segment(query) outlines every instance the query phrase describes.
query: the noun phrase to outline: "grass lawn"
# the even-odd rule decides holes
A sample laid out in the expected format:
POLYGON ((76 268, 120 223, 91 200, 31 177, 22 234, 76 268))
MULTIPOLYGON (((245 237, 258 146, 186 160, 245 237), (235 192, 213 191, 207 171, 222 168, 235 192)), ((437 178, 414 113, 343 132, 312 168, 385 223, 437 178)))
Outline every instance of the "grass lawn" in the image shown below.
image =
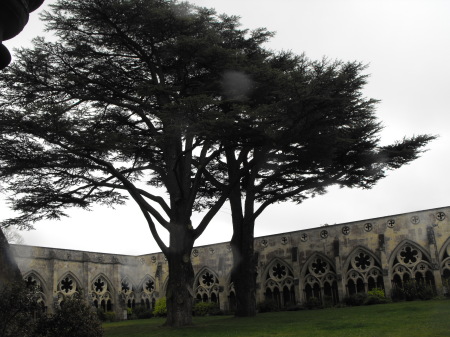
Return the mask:
POLYGON ((369 306, 307 310, 288 312, 262 313, 252 318, 237 318, 229 316, 194 317, 194 326, 178 329, 162 327, 165 319, 157 318, 109 323, 104 323, 105 337, 140 337, 149 336, 165 337, 184 336, 189 337, 214 336, 239 336, 243 337, 256 336, 324 336, 328 337, 337 336, 360 336, 369 337, 378 336, 387 337, 391 336, 424 337, 450 336, 450 300, 434 300, 432 301, 424 301, 404 302, 369 306))

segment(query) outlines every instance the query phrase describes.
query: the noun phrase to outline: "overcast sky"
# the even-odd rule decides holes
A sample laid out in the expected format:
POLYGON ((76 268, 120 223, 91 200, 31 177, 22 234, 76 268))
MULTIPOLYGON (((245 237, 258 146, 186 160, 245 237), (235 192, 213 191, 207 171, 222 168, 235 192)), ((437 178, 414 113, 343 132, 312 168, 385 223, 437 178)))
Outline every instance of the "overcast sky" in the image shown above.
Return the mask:
MULTIPOLYGON (((354 190, 333 188, 325 195, 306 201, 300 205, 285 203, 271 206, 258 218, 256 229, 257 236, 317 227, 326 224, 342 223, 439 207, 448 206, 450 161, 449 155, 450 133, 450 83, 450 19, 450 1, 426 0, 353 0, 197 0, 192 2, 198 5, 215 8, 218 12, 240 16, 243 28, 265 27, 277 34, 267 46, 275 50, 290 50, 299 54, 304 53, 311 59, 329 58, 350 61, 356 60, 368 64, 369 83, 365 90, 365 96, 382 100, 376 112, 385 127, 381 135, 383 145, 405 137, 424 133, 438 135, 438 139, 429 144, 427 152, 409 165, 392 172, 372 190, 354 190)), ((159 251, 138 208, 131 203, 113 210, 99 207, 90 212, 73 211, 70 218, 61 221, 36 223, 35 230, 22 233, 26 244, 41 246, 123 254, 145 254, 159 251)), ((229 241, 232 233, 229 206, 225 205, 195 245, 229 241)), ((42 8, 31 15, 30 22, 21 35, 4 43, 9 49, 28 44, 32 37, 44 33, 37 17, 42 8)), ((6 205, 2 202, 0 219, 10 215, 6 205)), ((200 217, 193 217, 194 225, 200 217)))

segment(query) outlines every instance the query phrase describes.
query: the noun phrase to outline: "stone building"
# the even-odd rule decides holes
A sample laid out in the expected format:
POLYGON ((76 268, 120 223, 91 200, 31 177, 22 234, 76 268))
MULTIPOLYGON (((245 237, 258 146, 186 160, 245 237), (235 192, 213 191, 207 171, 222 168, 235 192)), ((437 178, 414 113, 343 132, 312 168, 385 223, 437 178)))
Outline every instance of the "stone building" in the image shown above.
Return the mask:
MULTIPOLYGON (((412 279, 431 285, 438 294, 447 291, 445 286, 450 278, 450 207, 440 208, 291 232, 255 238, 255 249, 258 253, 257 276, 257 301, 274 300, 281 308, 303 303, 315 296, 319 301, 340 302, 347 296, 377 288, 383 288, 388 295, 395 286, 412 279)), ((164 296, 168 276, 168 265, 162 253, 134 256, 108 254, 18 245, 12 245, 12 250, 24 278, 28 283, 40 286, 42 307, 50 311, 76 292, 80 292, 95 306, 121 315, 126 307, 141 305, 151 308, 157 299, 164 296)), ((235 295, 230 275, 232 264, 232 255, 229 243, 220 243, 193 248, 191 256, 196 276, 193 288, 197 301, 217 302, 224 311, 232 310, 235 303, 235 295)))

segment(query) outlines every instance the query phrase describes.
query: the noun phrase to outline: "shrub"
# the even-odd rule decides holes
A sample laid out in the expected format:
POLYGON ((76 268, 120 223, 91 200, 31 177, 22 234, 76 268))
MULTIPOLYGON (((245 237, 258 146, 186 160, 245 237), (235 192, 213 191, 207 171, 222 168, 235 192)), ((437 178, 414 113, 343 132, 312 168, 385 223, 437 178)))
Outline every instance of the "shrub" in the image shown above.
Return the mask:
POLYGON ((96 312, 97 314, 98 319, 103 322, 104 322, 108 319, 106 319, 106 314, 104 310, 102 308, 98 308, 96 312))
POLYGON ((206 302, 198 302, 194 304, 193 311, 193 315, 196 316, 217 315, 223 314, 222 313, 219 307, 216 303, 206 302))
POLYGON ((102 322, 112 322, 116 321, 116 313, 111 311, 109 312, 105 312, 103 309, 99 308, 98 308, 96 312, 98 319, 102 322))
POLYGON ((332 296, 324 296, 323 301, 323 307, 325 308, 329 308, 334 306, 335 304, 333 300, 332 296))
POLYGON ((151 309, 147 309, 145 306, 137 305, 132 311, 133 316, 137 318, 138 319, 145 319, 153 317, 152 311, 151 309))
POLYGON ((395 300, 405 300, 410 301, 419 299, 423 300, 427 300, 431 299, 435 296, 435 292, 433 287, 423 282, 418 282, 415 280, 410 280, 405 282, 400 286, 394 286, 392 293, 392 298, 395 300))
POLYGON ((101 326, 101 323, 96 313, 92 311, 92 307, 88 306, 83 300, 74 296, 74 297, 66 299, 63 306, 52 315, 46 317, 44 316, 37 321, 37 328, 33 336, 38 337, 99 337, 103 336, 103 330, 101 326))
POLYGON ((112 322, 116 321, 116 313, 112 311, 110 311, 105 313, 107 323, 108 322, 112 322))
POLYGON ((360 306, 364 304, 366 300, 367 296, 367 294, 363 293, 356 293, 345 298, 344 302, 345 300, 346 305, 351 306, 360 306))
POLYGON ((10 283, 5 285, 0 290, 0 337, 18 336, 25 337, 34 336, 34 323, 33 316, 40 311, 37 302, 37 289, 31 288, 27 288, 24 283, 19 281, 19 282, 10 283))
POLYGON ((443 279, 443 293, 445 297, 450 297, 450 278, 447 278, 443 279))
POLYGON ((323 307, 322 301, 319 298, 315 297, 309 297, 305 303, 305 306, 306 308, 311 310, 312 309, 322 309, 323 307))
POLYGON ((37 288, 27 288, 23 282, 17 282, 6 286, 0 290, 0 337, 7 337, 11 336, 18 337, 101 337, 103 334, 101 323, 96 313, 92 311, 92 307, 87 305, 84 301, 79 298, 74 297, 66 299, 62 308, 58 310, 52 315, 39 314, 43 312, 37 302, 39 297, 37 288))
POLYGON ((389 299, 385 297, 385 293, 383 289, 375 288, 367 292, 367 297, 364 304, 368 305, 389 303, 390 301, 389 299))
POLYGON ((258 312, 262 313, 266 312, 270 312, 279 311, 279 307, 275 301, 271 300, 266 300, 258 304, 258 312))
POLYGON ((159 317, 163 317, 167 316, 167 312, 166 299, 165 297, 158 299, 155 304, 155 307, 152 313, 154 316, 159 317))
POLYGON ((429 285, 419 282, 417 288, 418 298, 422 300, 429 300, 433 299, 436 294, 435 293, 434 288, 430 285, 429 285))

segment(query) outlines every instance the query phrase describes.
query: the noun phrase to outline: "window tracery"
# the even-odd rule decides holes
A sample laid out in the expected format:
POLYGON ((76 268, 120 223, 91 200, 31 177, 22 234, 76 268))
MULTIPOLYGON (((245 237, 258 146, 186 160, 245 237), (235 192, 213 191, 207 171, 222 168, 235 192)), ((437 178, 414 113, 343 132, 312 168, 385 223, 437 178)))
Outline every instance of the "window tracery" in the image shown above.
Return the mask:
POLYGON ((154 303, 156 302, 156 291, 155 293, 156 286, 155 279, 154 279, 149 275, 147 275, 143 280, 140 289, 141 294, 140 295, 140 300, 141 306, 145 306, 148 310, 154 307, 154 303))
POLYGON ((202 302, 211 302, 219 304, 219 281, 217 276, 213 272, 206 268, 205 267, 198 275, 196 279, 195 286, 195 292, 197 301, 202 302))
POLYGON ((405 282, 412 280, 433 286, 435 286, 431 262, 419 247, 411 243, 407 242, 402 245, 395 255, 393 263, 392 272, 393 277, 392 282, 395 287, 402 287, 405 282))
POLYGON ((346 272, 346 283, 348 296, 358 293, 364 293, 375 288, 384 289, 383 273, 380 264, 373 254, 361 248, 354 251, 350 256, 350 260, 346 272))
POLYGON ((338 303, 337 275, 334 268, 330 262, 326 257, 319 255, 314 255, 307 263, 307 267, 303 276, 304 282, 303 290, 306 301, 310 301, 313 297, 322 302, 338 303))
POLYGON ((129 277, 124 277, 121 282, 120 297, 125 306, 129 308, 134 308, 136 303, 135 298, 134 288, 131 282, 128 278, 129 277))
POLYGON ((97 308, 101 308, 104 312, 111 311, 113 306, 112 299, 113 298, 111 292, 112 288, 104 275, 98 275, 91 283, 91 288, 90 290, 91 294, 91 298, 93 305, 97 308))
POLYGON ((35 291, 35 295, 37 298, 37 302, 43 312, 46 312, 47 308, 46 302, 46 298, 44 294, 44 291, 42 283, 40 279, 32 272, 27 275, 25 275, 24 280, 26 287, 30 289, 34 289, 36 292, 35 291))
POLYGON ((54 298, 54 307, 58 307, 62 306, 64 302, 67 297, 71 297, 78 293, 80 289, 79 284, 76 279, 71 273, 68 273, 62 277, 59 281, 57 285, 57 290, 56 294, 54 298))
POLYGON ((265 281, 265 298, 270 301, 274 301, 278 307, 287 307, 296 303, 295 297, 294 282, 294 278, 292 270, 286 263, 280 260, 276 260, 271 263, 267 269, 265 281))
POLYGON ((78 287, 77 283, 75 280, 72 275, 68 274, 59 281, 58 286, 58 290, 65 295, 73 295, 76 291, 77 293, 78 287))

